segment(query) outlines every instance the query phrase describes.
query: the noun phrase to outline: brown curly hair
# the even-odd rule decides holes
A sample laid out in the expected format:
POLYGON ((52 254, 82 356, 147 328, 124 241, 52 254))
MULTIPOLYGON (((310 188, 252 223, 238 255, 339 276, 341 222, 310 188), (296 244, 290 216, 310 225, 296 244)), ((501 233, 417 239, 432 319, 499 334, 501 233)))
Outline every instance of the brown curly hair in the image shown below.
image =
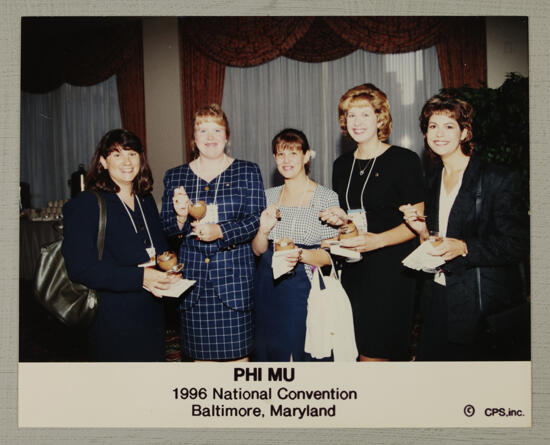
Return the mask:
POLYGON ((392 130, 392 119, 390 111, 390 105, 386 94, 371 83, 366 83, 352 88, 345 93, 340 99, 338 107, 338 117, 341 130, 344 135, 349 137, 346 120, 348 110, 354 106, 360 106, 366 103, 372 106, 376 114, 378 124, 381 124, 377 131, 377 138, 382 141, 387 139, 390 135, 392 130))
POLYGON ((106 159, 111 152, 119 150, 132 150, 138 153, 140 158, 140 169, 133 182, 133 192, 138 195, 144 195, 151 192, 153 188, 153 180, 151 171, 146 158, 145 150, 139 138, 133 132, 123 129, 115 129, 106 133, 101 139, 97 146, 91 161, 90 166, 85 179, 86 190, 92 190, 119 193, 120 188, 111 178, 107 170, 104 169, 100 161, 100 157, 106 159))
POLYGON ((434 114, 444 114, 457 121, 461 131, 467 129, 467 135, 460 143, 461 150, 466 156, 470 156, 474 148, 472 127, 473 117, 473 107, 469 103, 450 94, 440 94, 432 97, 424 104, 419 118, 420 128, 424 136, 424 145, 430 157, 435 158, 439 157, 431 149, 428 145, 426 135, 430 117, 434 114))

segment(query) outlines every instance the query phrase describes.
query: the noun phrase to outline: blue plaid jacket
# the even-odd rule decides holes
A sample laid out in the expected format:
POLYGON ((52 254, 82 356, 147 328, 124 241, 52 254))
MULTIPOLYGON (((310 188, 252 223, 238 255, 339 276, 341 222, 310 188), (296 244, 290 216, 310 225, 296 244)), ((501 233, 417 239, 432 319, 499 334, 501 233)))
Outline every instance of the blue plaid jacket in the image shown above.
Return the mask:
POLYGON ((214 286, 217 294, 226 305, 236 310, 248 310, 252 308, 253 274, 255 265, 251 242, 258 230, 260 214, 266 206, 265 194, 260 170, 257 164, 237 159, 221 174, 216 201, 218 208, 219 224, 224 238, 211 243, 201 242, 192 237, 185 237, 192 229, 189 217, 181 231, 178 229, 175 212, 172 204, 173 190, 182 185, 192 201, 201 200, 213 205, 218 181, 218 176, 209 182, 197 177, 187 164, 168 170, 164 179, 164 191, 162 202, 161 218, 164 230, 168 236, 181 236, 182 242, 178 256, 180 262, 184 262, 183 277, 197 281, 195 285, 180 298, 180 307, 187 310, 196 303, 204 287, 208 281, 214 286))

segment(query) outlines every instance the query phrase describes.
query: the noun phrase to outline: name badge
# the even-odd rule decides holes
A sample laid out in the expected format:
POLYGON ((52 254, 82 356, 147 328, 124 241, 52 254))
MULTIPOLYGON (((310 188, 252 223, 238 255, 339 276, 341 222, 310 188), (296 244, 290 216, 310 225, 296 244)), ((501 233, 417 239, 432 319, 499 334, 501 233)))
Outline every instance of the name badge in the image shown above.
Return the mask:
POLYGON ((146 249, 147 253, 152 261, 156 259, 156 251, 154 246, 151 247, 147 248, 146 249))
POLYGON ((351 209, 347 211, 348 216, 352 221, 355 225, 360 233, 363 232, 367 232, 367 223, 366 212, 362 209, 351 209))
POLYGON ((218 209, 218 205, 216 204, 208 204, 207 206, 207 210, 205 216, 199 221, 202 223, 211 223, 216 224, 219 222, 218 209))
POLYGON ((146 262, 139 264, 138 267, 151 267, 156 265, 156 251, 154 247, 155 246, 147 248, 146 247, 146 251, 150 259, 146 262))

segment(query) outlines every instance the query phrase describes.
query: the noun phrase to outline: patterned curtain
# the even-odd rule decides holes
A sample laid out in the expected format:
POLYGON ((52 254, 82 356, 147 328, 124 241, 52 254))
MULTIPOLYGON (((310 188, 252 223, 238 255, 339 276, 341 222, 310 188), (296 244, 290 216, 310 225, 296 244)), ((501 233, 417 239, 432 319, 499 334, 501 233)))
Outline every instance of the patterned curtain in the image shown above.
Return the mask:
POLYGON ((369 52, 380 53, 401 53, 414 51, 432 46, 439 40, 442 22, 440 18, 434 17, 333 17, 324 19, 334 32, 355 47, 369 52))
POLYGON ((212 102, 221 102, 223 91, 223 66, 249 67, 259 65, 281 56, 301 61, 318 63, 337 59, 347 55, 359 48, 374 53, 398 53, 415 51, 437 45, 439 63, 444 87, 457 87, 463 85, 480 86, 486 84, 486 60, 485 23, 482 18, 466 17, 359 17, 181 17, 179 22, 182 44, 182 77, 187 159, 190 159, 191 148, 192 116, 197 107, 212 102))
POLYGON ((312 17, 193 17, 180 19, 183 38, 187 39, 201 52, 215 61, 228 66, 247 67, 262 64, 284 54, 289 49, 293 47, 300 38, 304 36, 313 21, 312 17))

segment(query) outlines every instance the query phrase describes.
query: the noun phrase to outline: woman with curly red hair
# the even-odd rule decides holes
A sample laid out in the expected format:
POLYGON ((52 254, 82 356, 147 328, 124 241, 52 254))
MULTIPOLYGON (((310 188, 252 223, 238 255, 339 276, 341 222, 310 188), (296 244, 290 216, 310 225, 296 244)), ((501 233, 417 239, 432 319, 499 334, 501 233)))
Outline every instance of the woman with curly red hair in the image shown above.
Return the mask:
POLYGON ((424 204, 424 188, 419 158, 413 151, 384 142, 391 134, 392 122, 389 103, 386 94, 371 84, 363 84, 350 89, 341 97, 338 109, 342 133, 356 143, 356 149, 341 156, 333 163, 333 188, 339 196, 340 207, 327 209, 320 214, 322 219, 334 225, 342 225, 351 217, 359 228, 359 236, 343 240, 340 245, 362 253, 362 259, 354 263, 344 263, 342 274, 342 283, 348 294, 352 305, 356 338, 360 361, 408 360, 410 355, 410 343, 414 306, 415 276, 402 265, 401 260, 413 250, 415 233, 403 222, 399 207, 405 203, 413 203, 413 207, 422 215, 424 204))

